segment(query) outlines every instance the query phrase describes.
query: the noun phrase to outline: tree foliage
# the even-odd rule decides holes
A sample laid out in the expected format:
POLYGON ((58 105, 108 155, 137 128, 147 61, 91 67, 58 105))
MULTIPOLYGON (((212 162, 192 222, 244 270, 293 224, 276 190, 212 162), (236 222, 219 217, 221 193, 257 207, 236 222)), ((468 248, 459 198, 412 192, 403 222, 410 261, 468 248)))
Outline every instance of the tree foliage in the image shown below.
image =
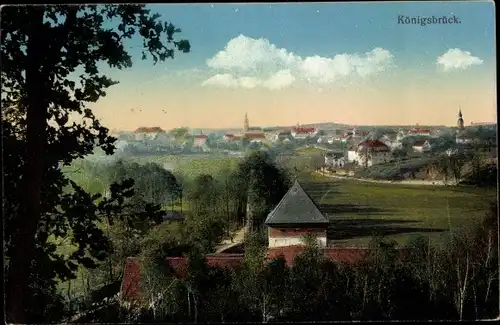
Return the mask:
POLYGON ((94 204, 98 197, 87 194, 63 175, 59 168, 60 163, 68 165, 75 159, 91 154, 96 145, 109 154, 114 150, 114 138, 108 135, 108 129, 102 126, 87 105, 106 95, 106 89, 117 83, 100 72, 103 65, 119 69, 132 67, 132 57, 125 49, 124 41, 138 35, 143 39, 143 59, 151 57, 155 63, 174 57, 175 50, 189 52, 189 41, 173 39, 180 30, 170 23, 159 22, 159 15, 152 13, 142 5, 53 5, 49 6, 13 6, 2 8, 2 31, 1 54, 2 106, 10 109, 2 123, 3 129, 8 131, 2 138, 13 154, 3 161, 11 176, 5 192, 10 192, 8 208, 4 216, 8 230, 7 239, 9 263, 7 285, 8 316, 11 321, 25 322, 26 308, 30 305, 26 297, 30 297, 30 273, 36 274, 40 271, 29 266, 39 250, 51 259, 44 259, 58 266, 50 276, 64 278, 74 276, 76 262, 90 267, 100 251, 106 250, 106 243, 96 225, 96 220, 118 208, 131 187, 129 183, 113 187, 111 198, 94 204), (55 253, 55 245, 47 241, 50 234, 58 238, 70 236, 79 249, 68 258, 55 253), (62 188, 70 184, 74 188, 70 194, 62 194, 62 188), (79 116, 82 122, 70 122, 70 117, 79 116))

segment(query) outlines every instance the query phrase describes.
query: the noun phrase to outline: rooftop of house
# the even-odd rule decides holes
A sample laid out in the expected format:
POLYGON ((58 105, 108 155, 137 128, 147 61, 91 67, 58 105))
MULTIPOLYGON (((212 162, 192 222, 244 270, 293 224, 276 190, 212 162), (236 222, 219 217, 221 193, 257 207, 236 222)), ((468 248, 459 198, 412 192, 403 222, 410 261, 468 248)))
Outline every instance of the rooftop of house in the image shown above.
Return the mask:
POLYGON ((388 148, 388 146, 386 144, 379 140, 371 140, 367 139, 359 143, 358 147, 377 148, 388 148))
POLYGON ((299 134, 301 134, 313 133, 318 130, 314 127, 293 127, 291 131, 299 134))
POLYGON ((252 139, 260 139, 265 138, 265 133, 261 132, 247 132, 246 134, 245 132, 245 137, 252 139))
POLYGON ((274 209, 270 212, 265 221, 265 224, 269 226, 276 225, 321 224, 328 224, 329 220, 320 212, 317 206, 305 191, 297 180, 289 190, 274 209))

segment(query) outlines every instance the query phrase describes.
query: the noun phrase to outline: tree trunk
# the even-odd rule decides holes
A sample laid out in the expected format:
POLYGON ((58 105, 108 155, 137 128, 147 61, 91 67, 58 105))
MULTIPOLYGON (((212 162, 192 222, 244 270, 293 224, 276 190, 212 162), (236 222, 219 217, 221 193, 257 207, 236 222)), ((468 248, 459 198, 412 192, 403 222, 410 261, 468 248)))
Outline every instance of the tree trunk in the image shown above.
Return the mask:
POLYGON ((46 125, 47 105, 43 94, 46 84, 41 71, 42 62, 46 46, 43 22, 44 14, 44 7, 31 7, 27 23, 31 25, 32 31, 27 44, 27 58, 28 66, 26 70, 26 107, 27 117, 26 150, 24 171, 19 214, 15 219, 16 231, 12 238, 9 267, 6 284, 7 302, 7 321, 15 323, 26 323, 25 313, 27 307, 25 298, 32 295, 29 291, 31 264, 35 254, 35 238, 37 227, 41 214, 40 196, 44 170, 44 148, 46 140, 46 125))

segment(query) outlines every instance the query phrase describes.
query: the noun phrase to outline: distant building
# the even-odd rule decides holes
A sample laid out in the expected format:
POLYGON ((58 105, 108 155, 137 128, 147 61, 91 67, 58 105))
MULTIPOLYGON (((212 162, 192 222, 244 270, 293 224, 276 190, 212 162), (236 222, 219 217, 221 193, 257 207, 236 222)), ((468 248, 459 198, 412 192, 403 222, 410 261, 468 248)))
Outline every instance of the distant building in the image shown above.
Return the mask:
POLYGON ((319 131, 317 128, 313 127, 301 127, 298 123, 297 126, 292 128, 291 132, 291 136, 296 139, 304 139, 316 136, 317 135, 319 131))
POLYGON ((457 126, 459 130, 463 130, 464 128, 464 122, 461 110, 460 108, 459 110, 457 124, 457 126))
POLYGON ((410 129, 407 133, 408 136, 430 136, 432 135, 432 131, 430 129, 412 128, 414 129, 410 129))
POLYGON ((279 141, 289 140, 291 136, 291 131, 289 130, 287 131, 282 131, 276 132, 273 136, 271 140, 274 142, 279 141))
POLYGON ((330 152, 332 151, 325 153, 325 164, 327 167, 334 168, 341 168, 345 166, 345 157, 343 153, 341 152, 330 152))
POLYGON ((194 137, 194 141, 193 146, 197 147, 201 147, 205 145, 207 145, 206 144, 208 140, 208 136, 206 135, 195 135, 194 137))
POLYGON ((389 147, 380 140, 364 140, 358 145, 357 156, 359 157, 358 164, 363 165, 368 167, 374 165, 388 162, 391 158, 391 152, 389 147))
POLYGON ((351 145, 348 149, 347 154, 347 158, 348 162, 357 163, 359 160, 358 152, 358 148, 357 145, 351 145))
POLYGON ((344 134, 341 139, 342 142, 348 142, 354 140, 358 140, 358 141, 367 137, 370 133, 369 131, 364 131, 358 130, 355 128, 351 128, 353 129, 348 129, 344 134))
POLYGON ((249 122, 247 113, 245 113, 244 122, 243 133, 245 133, 249 132, 249 122))
POLYGON ((243 137, 251 142, 261 142, 264 140, 266 140, 266 136, 264 132, 248 132, 244 134, 243 137))
POLYGON ((417 141, 413 144, 412 149, 416 152, 428 152, 432 149, 431 145, 428 140, 420 140, 418 141, 417 141))
POLYGON ((139 140, 150 139, 156 139, 159 134, 161 133, 165 133, 165 132, 162 128, 158 127, 139 127, 134 131, 135 139, 136 140, 141 141, 139 140))

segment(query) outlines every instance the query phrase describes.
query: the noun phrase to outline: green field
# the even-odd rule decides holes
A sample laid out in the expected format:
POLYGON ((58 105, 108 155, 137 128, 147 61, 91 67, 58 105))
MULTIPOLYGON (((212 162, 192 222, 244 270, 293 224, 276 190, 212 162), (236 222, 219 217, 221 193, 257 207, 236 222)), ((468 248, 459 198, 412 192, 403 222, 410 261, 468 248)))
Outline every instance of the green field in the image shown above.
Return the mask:
POLYGON ((335 181, 317 176, 314 180, 304 183, 304 187, 309 194, 316 202, 324 214, 329 216, 332 222, 329 232, 329 236, 338 246, 365 246, 374 233, 387 236, 401 244, 405 243, 411 236, 421 234, 429 237, 433 240, 438 240, 444 238, 449 230, 472 226, 482 218, 489 209, 490 203, 496 200, 496 189, 460 187, 404 186, 406 185, 368 183, 352 181, 335 181))
POLYGON ((234 168, 241 159, 240 157, 235 156, 189 155, 170 155, 166 156, 151 156, 131 157, 126 160, 136 162, 143 164, 151 162, 161 165, 168 169, 185 177, 195 177, 201 174, 217 175, 221 170, 234 168))

